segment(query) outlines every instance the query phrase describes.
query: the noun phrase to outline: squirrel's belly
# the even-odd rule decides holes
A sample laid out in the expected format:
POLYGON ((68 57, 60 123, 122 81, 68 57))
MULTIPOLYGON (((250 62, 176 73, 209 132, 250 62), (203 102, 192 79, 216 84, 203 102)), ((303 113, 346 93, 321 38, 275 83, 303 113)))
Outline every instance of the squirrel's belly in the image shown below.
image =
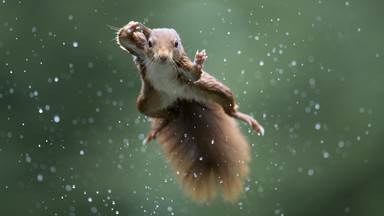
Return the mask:
POLYGON ((191 86, 187 85, 181 85, 178 83, 172 82, 168 82, 167 85, 163 85, 159 88, 154 87, 161 93, 161 99, 163 102, 163 107, 165 108, 173 105, 176 101, 178 99, 193 100, 199 102, 204 102, 206 101, 202 101, 203 97, 199 96, 192 90, 191 86))
POLYGON ((176 76, 177 70, 173 65, 153 63, 151 67, 147 69, 147 77, 155 89, 161 93, 161 99, 163 103, 164 108, 168 107, 174 104, 177 99, 194 100, 198 102, 205 102, 201 95, 197 95, 190 85, 182 84, 178 81, 176 76))

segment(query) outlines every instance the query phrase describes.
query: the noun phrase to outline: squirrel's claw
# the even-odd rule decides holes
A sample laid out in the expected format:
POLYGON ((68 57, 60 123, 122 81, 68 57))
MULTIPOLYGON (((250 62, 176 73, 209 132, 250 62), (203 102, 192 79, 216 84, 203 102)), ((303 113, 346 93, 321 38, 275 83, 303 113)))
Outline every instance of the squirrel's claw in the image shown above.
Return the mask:
POLYGON ((254 127, 253 125, 253 130, 255 131, 260 135, 264 135, 265 131, 263 127, 261 125, 257 125, 254 127))
POLYGON ((248 121, 248 123, 252 128, 252 130, 257 132, 259 136, 260 135, 264 135, 265 131, 263 127, 259 124, 258 123, 257 121, 252 118, 251 117, 248 121))
POLYGON ((206 50, 204 48, 200 53, 197 49, 197 51, 195 55, 194 65, 198 68, 200 69, 202 68, 204 63, 208 57, 206 54, 206 50))
POLYGON ((128 33, 132 33, 140 29, 139 23, 134 21, 130 21, 126 26, 125 29, 128 33))

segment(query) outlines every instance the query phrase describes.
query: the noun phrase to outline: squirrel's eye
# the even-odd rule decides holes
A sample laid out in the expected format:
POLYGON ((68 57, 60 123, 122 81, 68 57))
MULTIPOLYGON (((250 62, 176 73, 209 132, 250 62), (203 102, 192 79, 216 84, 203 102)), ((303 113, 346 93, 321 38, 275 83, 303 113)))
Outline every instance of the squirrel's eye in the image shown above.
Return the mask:
POLYGON ((150 41, 148 41, 148 45, 151 49, 152 46, 152 42, 150 41))
POLYGON ((177 48, 179 44, 179 43, 176 39, 175 44, 175 48, 177 48))

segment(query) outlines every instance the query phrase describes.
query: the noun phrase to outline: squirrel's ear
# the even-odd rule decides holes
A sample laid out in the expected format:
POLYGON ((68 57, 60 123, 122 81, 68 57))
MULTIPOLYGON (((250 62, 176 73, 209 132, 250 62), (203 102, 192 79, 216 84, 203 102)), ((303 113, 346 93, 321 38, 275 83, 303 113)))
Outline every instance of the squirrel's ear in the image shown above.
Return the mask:
POLYGON ((149 28, 145 26, 140 22, 139 21, 139 25, 143 33, 146 37, 148 39, 150 35, 152 30, 149 28))

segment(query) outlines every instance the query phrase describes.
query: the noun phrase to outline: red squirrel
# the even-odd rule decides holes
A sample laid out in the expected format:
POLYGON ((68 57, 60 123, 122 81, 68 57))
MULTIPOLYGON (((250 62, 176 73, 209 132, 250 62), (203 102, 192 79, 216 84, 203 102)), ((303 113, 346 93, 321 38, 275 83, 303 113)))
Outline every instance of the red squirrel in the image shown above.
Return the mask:
POLYGON ((142 84, 142 88, 137 100, 137 109, 142 113, 152 119, 152 129, 145 139, 144 144, 156 138, 165 155, 169 160, 183 189, 197 202, 210 202, 218 193, 227 201, 235 201, 243 192, 242 180, 248 176, 248 163, 250 159, 249 146, 239 130, 236 122, 232 117, 247 122, 254 131, 263 134, 265 130, 254 118, 238 111, 233 94, 230 89, 203 70, 203 64, 207 58, 205 50, 197 51, 193 62, 187 57, 178 34, 174 29, 164 28, 151 29, 138 22, 131 21, 118 31, 117 38, 118 44, 126 51, 134 56, 134 61, 139 71, 142 84))

